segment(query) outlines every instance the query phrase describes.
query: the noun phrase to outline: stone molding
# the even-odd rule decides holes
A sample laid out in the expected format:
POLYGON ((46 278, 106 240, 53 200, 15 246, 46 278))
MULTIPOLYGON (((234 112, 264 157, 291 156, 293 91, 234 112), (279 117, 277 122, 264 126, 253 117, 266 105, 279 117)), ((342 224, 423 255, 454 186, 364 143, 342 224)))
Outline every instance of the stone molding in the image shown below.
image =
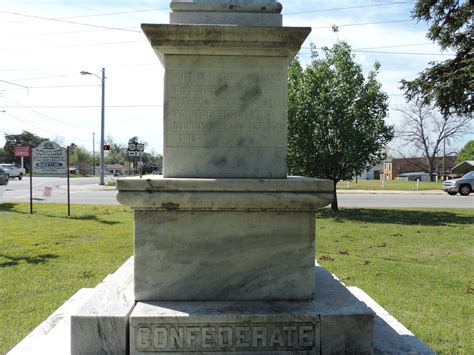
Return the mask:
POLYGON ((164 55, 190 54, 209 55, 231 55, 262 56, 267 57, 272 56, 293 58, 299 50, 302 44, 311 31, 310 27, 241 27, 234 25, 224 25, 152 24, 142 24, 141 27, 153 48, 163 63, 164 55))

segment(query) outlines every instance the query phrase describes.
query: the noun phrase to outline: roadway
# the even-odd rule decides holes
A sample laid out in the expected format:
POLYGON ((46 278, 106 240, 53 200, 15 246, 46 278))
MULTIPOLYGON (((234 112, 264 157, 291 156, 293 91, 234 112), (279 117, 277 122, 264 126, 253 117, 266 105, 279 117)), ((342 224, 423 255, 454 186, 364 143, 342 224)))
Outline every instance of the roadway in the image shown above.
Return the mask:
MULTIPOLYGON (((418 192, 398 191, 343 191, 338 191, 339 208, 438 208, 442 209, 459 208, 474 208, 474 194, 467 196, 450 196, 440 191, 422 191, 418 192)), ((98 178, 71 178, 71 203, 78 204, 117 205, 116 196, 117 192, 114 186, 98 186, 98 178)), ((41 203, 49 202, 58 203, 67 203, 66 178, 33 178, 33 201, 41 203), (52 187, 52 197, 43 196, 44 186, 52 187)), ((29 179, 25 178, 21 181, 11 179, 7 186, 0 186, 0 202, 29 202, 29 179)), ((110 178, 106 177, 106 183, 110 178)))

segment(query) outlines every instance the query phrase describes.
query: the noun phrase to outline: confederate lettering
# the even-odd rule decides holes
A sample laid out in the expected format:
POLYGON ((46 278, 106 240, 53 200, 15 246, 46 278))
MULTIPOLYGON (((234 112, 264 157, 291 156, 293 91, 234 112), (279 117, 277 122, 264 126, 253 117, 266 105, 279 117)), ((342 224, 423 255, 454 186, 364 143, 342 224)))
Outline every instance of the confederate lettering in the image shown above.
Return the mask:
POLYGON ((135 329, 135 347, 138 352, 158 352, 217 351, 226 349, 232 351, 251 352, 255 350, 263 351, 310 350, 315 347, 315 326, 311 323, 283 324, 276 323, 272 324, 257 324, 195 325, 173 325, 169 324, 151 325, 138 325, 135 329))

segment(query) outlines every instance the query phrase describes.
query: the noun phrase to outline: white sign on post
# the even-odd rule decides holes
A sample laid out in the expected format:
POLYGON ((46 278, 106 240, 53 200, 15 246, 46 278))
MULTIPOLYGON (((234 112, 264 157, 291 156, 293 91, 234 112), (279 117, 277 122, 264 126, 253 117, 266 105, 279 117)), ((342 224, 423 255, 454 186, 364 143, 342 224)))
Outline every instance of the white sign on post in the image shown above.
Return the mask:
POLYGON ((54 142, 47 141, 42 143, 33 150, 32 158, 33 162, 33 175, 41 177, 64 177, 67 173, 67 153, 65 148, 63 148, 54 142))

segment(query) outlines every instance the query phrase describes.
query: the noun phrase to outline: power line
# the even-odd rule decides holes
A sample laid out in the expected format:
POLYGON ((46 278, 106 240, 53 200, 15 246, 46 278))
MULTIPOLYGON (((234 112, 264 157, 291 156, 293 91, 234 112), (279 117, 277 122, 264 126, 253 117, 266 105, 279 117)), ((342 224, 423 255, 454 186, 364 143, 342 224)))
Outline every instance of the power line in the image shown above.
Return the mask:
MULTIPOLYGON (((150 12, 161 11, 170 10, 167 8, 163 8, 161 9, 150 9, 136 10, 119 12, 103 13, 87 15, 71 16, 66 17, 54 18, 57 20, 61 20, 79 18, 95 17, 104 16, 109 16, 127 14, 145 12, 150 12)), ((22 21, 8 21, 0 22, 1 23, 21 23, 35 21, 33 20, 24 20, 22 21)), ((15 13, 11 13, 16 15, 18 15, 15 13)))
POLYGON ((34 109, 21 104, 14 100, 10 99, 5 99, 6 101, 11 102, 21 107, 22 109, 30 111, 38 115, 48 119, 64 125, 75 129, 79 129, 85 131, 85 130, 81 128, 62 121, 42 113, 34 109))
MULTIPOLYGON (((21 34, 17 35, 13 34, 13 35, 9 34, 7 38, 20 37, 22 38, 27 37, 47 36, 58 35, 65 35, 83 33, 89 33, 107 31, 112 31, 113 29, 106 28, 104 29, 82 30, 68 31, 55 32, 43 33, 21 34)), ((118 27, 121 29, 136 29, 136 34, 141 34, 140 29, 139 27, 135 26, 131 27, 118 27)), ((135 34, 135 32, 132 33, 135 34)))
POLYGON ((43 128, 37 126, 23 120, 15 116, 14 116, 7 112, 5 112, 3 113, 10 117, 16 120, 34 128, 41 130, 50 134, 57 135, 57 133, 52 132, 43 128))
POLYGON ((391 2, 385 3, 371 4, 354 6, 346 7, 330 8, 326 9, 322 9, 307 11, 292 12, 288 13, 283 13, 284 16, 288 15, 303 14, 321 12, 339 11, 342 10, 359 9, 364 8, 377 7, 394 5, 407 4, 414 4, 413 2, 409 1, 404 1, 402 2, 391 2))
POLYGON ((454 54, 444 53, 432 53, 412 52, 401 52, 381 51, 361 50, 353 50, 354 52, 363 53, 368 53, 385 54, 404 55, 420 55, 439 56, 454 56, 454 54))
MULTIPOLYGON (((142 41, 126 41, 114 42, 92 43, 84 44, 70 45, 48 46, 41 46, 40 48, 36 48, 41 50, 45 49, 66 48, 88 47, 107 45, 131 44, 144 44, 148 43, 144 40, 140 40, 142 41)), ((16 48, 0 48, 0 51, 24 50, 29 50, 34 49, 30 47, 26 47, 20 48, 22 47, 16 48)))
MULTIPOLYGON (((80 109, 95 108, 102 107, 99 105, 72 105, 68 106, 50 105, 42 105, 26 106, 10 105, 5 106, 1 106, 4 108, 15 108, 38 109, 80 109)), ((149 104, 139 104, 135 105, 106 105, 105 108, 146 108, 159 107, 163 107, 163 105, 149 104)))
POLYGON ((312 29, 331 29, 335 26, 338 28, 342 27, 361 26, 377 24, 399 23, 402 22, 413 22, 413 20, 409 19, 401 19, 399 20, 378 21, 373 22, 355 23, 349 24, 335 25, 337 24, 322 26, 312 27, 312 29))
POLYGON ((51 21, 70 24, 85 26, 97 28, 109 29, 114 30, 130 32, 140 32, 141 34, 141 31, 135 30, 129 30, 121 28, 115 27, 96 25, 83 23, 79 22, 63 20, 59 19, 45 17, 33 15, 24 14, 15 12, 11 12, 2 10, 0 10, 0 13, 4 13, 9 14, 26 17, 28 18, 32 18, 51 21))

